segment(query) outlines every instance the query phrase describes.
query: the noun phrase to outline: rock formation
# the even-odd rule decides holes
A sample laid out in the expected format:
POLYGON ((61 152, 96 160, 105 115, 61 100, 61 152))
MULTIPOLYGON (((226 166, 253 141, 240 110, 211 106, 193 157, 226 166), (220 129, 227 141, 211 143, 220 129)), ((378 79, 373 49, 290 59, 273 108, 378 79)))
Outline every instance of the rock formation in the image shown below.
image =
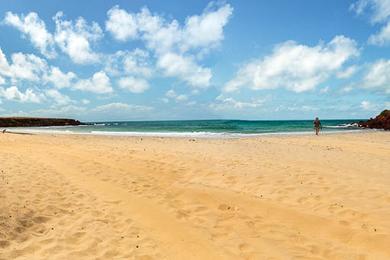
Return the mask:
POLYGON ((42 118, 20 117, 0 117, 0 127, 28 127, 49 126, 71 126, 84 124, 80 122, 80 121, 72 119, 56 118, 42 118))
POLYGON ((360 127, 375 129, 379 129, 390 130, 390 110, 384 110, 377 116, 374 119, 372 118, 367 121, 360 121, 359 124, 360 127))

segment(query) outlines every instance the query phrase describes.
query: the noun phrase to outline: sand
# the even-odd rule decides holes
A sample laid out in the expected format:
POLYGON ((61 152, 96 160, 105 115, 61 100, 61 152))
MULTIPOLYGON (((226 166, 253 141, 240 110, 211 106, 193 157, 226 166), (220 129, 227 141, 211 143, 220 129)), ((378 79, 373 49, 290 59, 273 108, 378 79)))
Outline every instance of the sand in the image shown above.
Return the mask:
POLYGON ((0 259, 304 259, 390 259, 390 133, 372 131, 371 133, 337 134, 317 136, 275 136, 235 139, 157 138, 50 135, 30 135, 0 134, 0 259))

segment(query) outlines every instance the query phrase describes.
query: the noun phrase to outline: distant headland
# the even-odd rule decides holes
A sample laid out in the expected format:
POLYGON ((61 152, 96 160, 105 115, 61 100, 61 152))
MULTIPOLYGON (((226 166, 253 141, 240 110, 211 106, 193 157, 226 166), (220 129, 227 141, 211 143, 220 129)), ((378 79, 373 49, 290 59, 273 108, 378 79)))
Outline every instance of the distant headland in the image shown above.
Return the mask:
POLYGON ((48 118, 28 117, 0 117, 0 127, 30 127, 51 126, 73 126, 82 125, 85 124, 75 119, 57 118, 48 118))

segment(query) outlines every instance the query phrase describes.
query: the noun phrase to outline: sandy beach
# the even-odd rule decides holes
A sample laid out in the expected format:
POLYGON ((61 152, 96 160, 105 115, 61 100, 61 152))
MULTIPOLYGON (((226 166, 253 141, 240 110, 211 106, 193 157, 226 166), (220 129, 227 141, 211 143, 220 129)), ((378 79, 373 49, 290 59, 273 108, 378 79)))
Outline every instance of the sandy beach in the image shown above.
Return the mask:
POLYGON ((390 259, 390 133, 378 132, 368 133, 290 136, 270 136, 234 139, 151 138, 67 135, 34 135, 0 134, 0 259, 390 259))

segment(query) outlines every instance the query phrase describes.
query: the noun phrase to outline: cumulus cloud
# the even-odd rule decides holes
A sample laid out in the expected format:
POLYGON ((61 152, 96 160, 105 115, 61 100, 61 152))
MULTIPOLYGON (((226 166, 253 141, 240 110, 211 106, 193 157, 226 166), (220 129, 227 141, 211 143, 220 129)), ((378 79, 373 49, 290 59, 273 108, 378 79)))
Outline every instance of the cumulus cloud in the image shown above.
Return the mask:
POLYGON ((152 73, 152 70, 149 63, 149 57, 150 59, 149 53, 143 50, 137 49, 129 53, 126 53, 123 57, 123 65, 125 73, 129 74, 138 75, 146 77, 150 77, 152 73))
POLYGON ((390 44, 390 0, 359 0, 351 5, 350 9, 354 11, 359 15, 360 15, 366 12, 370 14, 371 19, 371 23, 376 23, 385 24, 380 30, 380 31, 370 36, 367 43, 374 45, 382 46, 390 44))
POLYGON ((56 88, 61 88, 70 87, 73 80, 77 78, 75 73, 71 72, 64 73, 57 67, 51 67, 49 73, 44 75, 43 79, 48 82, 52 83, 56 88))
POLYGON ((163 70, 165 76, 176 77, 182 78, 187 83, 194 87, 199 87, 204 88, 209 86, 212 75, 211 70, 197 65, 194 60, 189 57, 185 57, 174 53, 167 53, 158 58, 157 66, 163 70))
POLYGON ((0 47, 0 75, 5 77, 11 79, 11 82, 16 83, 21 80, 28 81, 35 83, 39 82, 43 85, 48 83, 52 84, 57 88, 71 87, 71 85, 77 77, 75 73, 71 72, 63 73, 59 68, 54 66, 50 67, 45 60, 36 56, 32 54, 15 53, 11 55, 11 60, 9 63, 0 47))
POLYGON ((91 92, 99 94, 105 94, 113 92, 112 85, 111 87, 110 79, 106 74, 105 72, 101 71, 95 73, 92 77, 88 79, 84 79, 80 80, 74 85, 74 89, 91 92))
POLYGON ((209 48, 219 44, 223 40, 224 36, 223 29, 228 22, 233 12, 233 8, 229 4, 225 4, 221 6, 217 6, 215 2, 211 2, 202 15, 195 15, 187 18, 185 26, 183 30, 183 44, 182 48, 186 49, 189 48, 205 47, 209 48))
POLYGON ((69 96, 63 94, 58 91, 59 90, 54 89, 50 89, 46 91, 46 96, 52 98, 56 104, 57 103, 59 105, 66 105, 72 102, 72 101, 69 97, 69 96))
POLYGON ((183 52, 193 48, 210 48, 216 46, 224 38, 223 29, 232 15, 233 9, 229 4, 219 5, 212 2, 201 15, 194 15, 187 18, 185 24, 181 26, 177 20, 168 21, 161 16, 151 13, 148 8, 144 8, 138 13, 129 13, 125 10, 121 9, 116 5, 108 11, 108 19, 106 22, 106 30, 110 32, 115 39, 123 41, 130 39, 139 38, 146 41, 147 45, 158 52, 164 52, 177 50, 183 52))
POLYGON ((178 94, 172 89, 171 89, 167 91, 165 95, 168 99, 163 99, 163 100, 166 104, 168 100, 169 103, 169 99, 172 99, 176 101, 177 102, 183 102, 188 100, 188 96, 183 94, 178 94))
POLYGON ((238 71, 235 77, 224 86, 224 90, 228 92, 237 90, 242 87, 248 87, 255 90, 280 88, 282 87, 295 92, 302 92, 314 89, 320 84, 342 69, 344 64, 350 59, 359 55, 359 51, 355 41, 344 36, 335 36, 329 43, 325 44, 321 43, 313 47, 302 45, 292 41, 289 41, 276 46, 271 54, 262 59, 250 62, 238 71))
POLYGON ((119 79, 118 84, 122 89, 125 89, 133 93, 142 93, 149 89, 149 85, 147 81, 143 79, 139 78, 131 77, 124 77, 119 79))
POLYGON ((95 22, 88 24, 84 18, 80 17, 75 21, 68 21, 63 19, 63 13, 59 12, 53 17, 56 27, 55 31, 53 34, 48 31, 44 22, 35 12, 31 12, 27 15, 18 15, 11 12, 7 12, 4 21, 5 24, 15 27, 17 29, 30 39, 31 43, 47 58, 52 58, 56 57, 55 45, 57 44, 60 49, 72 59, 72 61, 78 64, 85 64, 97 62, 99 61, 99 55, 93 51, 91 45, 103 37, 103 32, 99 25, 95 22))
POLYGON ((390 44, 390 22, 389 22, 384 26, 383 26, 379 32, 370 36, 368 40, 368 43, 375 45, 382 46, 390 44))
POLYGON ((107 13, 108 19, 106 22, 106 30, 112 34, 114 38, 121 41, 125 41, 129 39, 135 38, 137 34, 137 28, 136 17, 132 14, 128 13, 124 10, 120 9, 118 5, 113 7, 107 13))
POLYGON ((56 54, 54 46, 54 42, 53 35, 47 31, 46 26, 43 20, 39 18, 38 14, 34 12, 31 12, 25 16, 23 15, 18 15, 11 12, 7 12, 4 21, 5 24, 9 25, 14 27, 23 33, 23 35, 27 36, 35 47, 40 50, 43 55, 48 58, 55 58, 56 54))
POLYGON ((80 64, 85 64, 97 62, 99 61, 99 55, 92 50, 91 44, 102 38, 103 34, 102 30, 96 22, 92 22, 90 26, 82 17, 78 18, 75 22, 71 21, 63 20, 63 12, 58 12, 53 18, 56 25, 56 29, 54 39, 62 51, 68 55, 72 60, 74 62, 80 64))
POLYGON ((263 106, 265 100, 259 99, 255 99, 248 101, 239 101, 232 97, 226 97, 222 95, 221 95, 216 98, 216 102, 210 104, 210 108, 214 110, 228 110, 233 108, 236 109, 240 109, 257 108, 263 106))
POLYGON ((108 73, 116 76, 121 75, 130 75, 143 77, 147 78, 152 76, 153 69, 150 63, 150 55, 147 51, 136 48, 135 50, 131 51, 119 51, 114 54, 107 57, 105 69, 108 73))
POLYGON ((31 89, 28 89, 24 92, 20 91, 16 86, 10 86, 12 87, 4 88, 0 87, 0 96, 6 99, 7 100, 15 101, 24 103, 28 102, 29 103, 41 103, 41 102, 44 98, 44 96, 35 92, 31 89))
POLYGON ((364 88, 373 90, 382 91, 388 94, 390 94, 390 60, 379 60, 369 65, 367 71, 364 76, 362 83, 362 85, 364 88))
POLYGON ((363 14, 364 12, 368 10, 371 14, 371 22, 374 23, 378 23, 385 22, 390 16, 390 1, 388 0, 359 0, 352 4, 351 3, 350 9, 355 12, 359 15, 363 14))
POLYGON ((6 57, 0 47, 0 75, 11 78, 12 81, 22 80, 35 81, 39 81, 41 77, 47 70, 48 66, 46 61, 32 54, 15 53, 11 55, 11 62, 9 63, 6 57))
POLYGON ((360 107, 365 110, 372 110, 374 106, 368 101, 365 100, 361 102, 360 107))
MULTIPOLYGON (((135 13, 128 12, 118 6, 112 7, 107 13, 105 28, 117 41, 124 41, 136 39, 144 42, 148 51, 137 49, 131 52, 125 51, 120 51, 113 55, 107 55, 105 71, 111 75, 120 76, 130 76, 144 79, 151 77, 153 69, 151 69, 149 51, 156 59, 157 67, 164 76, 178 78, 194 87, 209 87, 212 76, 211 70, 199 64, 204 55, 220 44, 224 37, 224 28, 232 15, 233 9, 229 4, 218 2, 211 2, 201 14, 187 17, 183 24, 174 19, 167 19, 161 15, 151 13, 146 7, 135 13)), ((55 25, 55 30, 52 34, 47 30, 45 22, 35 12, 31 12, 26 15, 8 12, 5 17, 4 22, 22 32, 42 54, 49 58, 56 57, 56 48, 69 56, 74 63, 81 64, 89 64, 100 62, 103 55, 93 51, 93 45, 103 37, 103 31, 96 22, 89 23, 82 16, 75 20, 66 20, 62 12, 58 12, 53 18, 55 25)), ((74 76, 71 72, 64 74, 58 69, 52 69, 51 74, 45 80, 56 84, 59 88, 67 86, 74 76)))
POLYGON ((357 66, 353 65, 354 66, 347 67, 347 68, 343 70, 338 72, 337 75, 338 78, 343 79, 347 79, 354 75, 356 72, 358 68, 357 66))
POLYGON ((212 2, 204 11, 201 15, 196 15, 188 17, 184 25, 180 25, 177 20, 168 21, 163 17, 156 14, 152 14, 147 8, 143 8, 139 13, 130 13, 116 6, 108 11, 108 19, 106 23, 106 30, 110 32, 114 38, 122 41, 136 38, 144 41, 148 49, 153 51, 157 58, 158 68, 162 71, 165 76, 180 78, 192 86, 197 87, 205 87, 209 86, 212 75, 210 69, 200 66, 193 57, 208 51, 217 46, 224 39, 223 29, 232 15, 233 9, 229 4, 218 5, 212 2))

